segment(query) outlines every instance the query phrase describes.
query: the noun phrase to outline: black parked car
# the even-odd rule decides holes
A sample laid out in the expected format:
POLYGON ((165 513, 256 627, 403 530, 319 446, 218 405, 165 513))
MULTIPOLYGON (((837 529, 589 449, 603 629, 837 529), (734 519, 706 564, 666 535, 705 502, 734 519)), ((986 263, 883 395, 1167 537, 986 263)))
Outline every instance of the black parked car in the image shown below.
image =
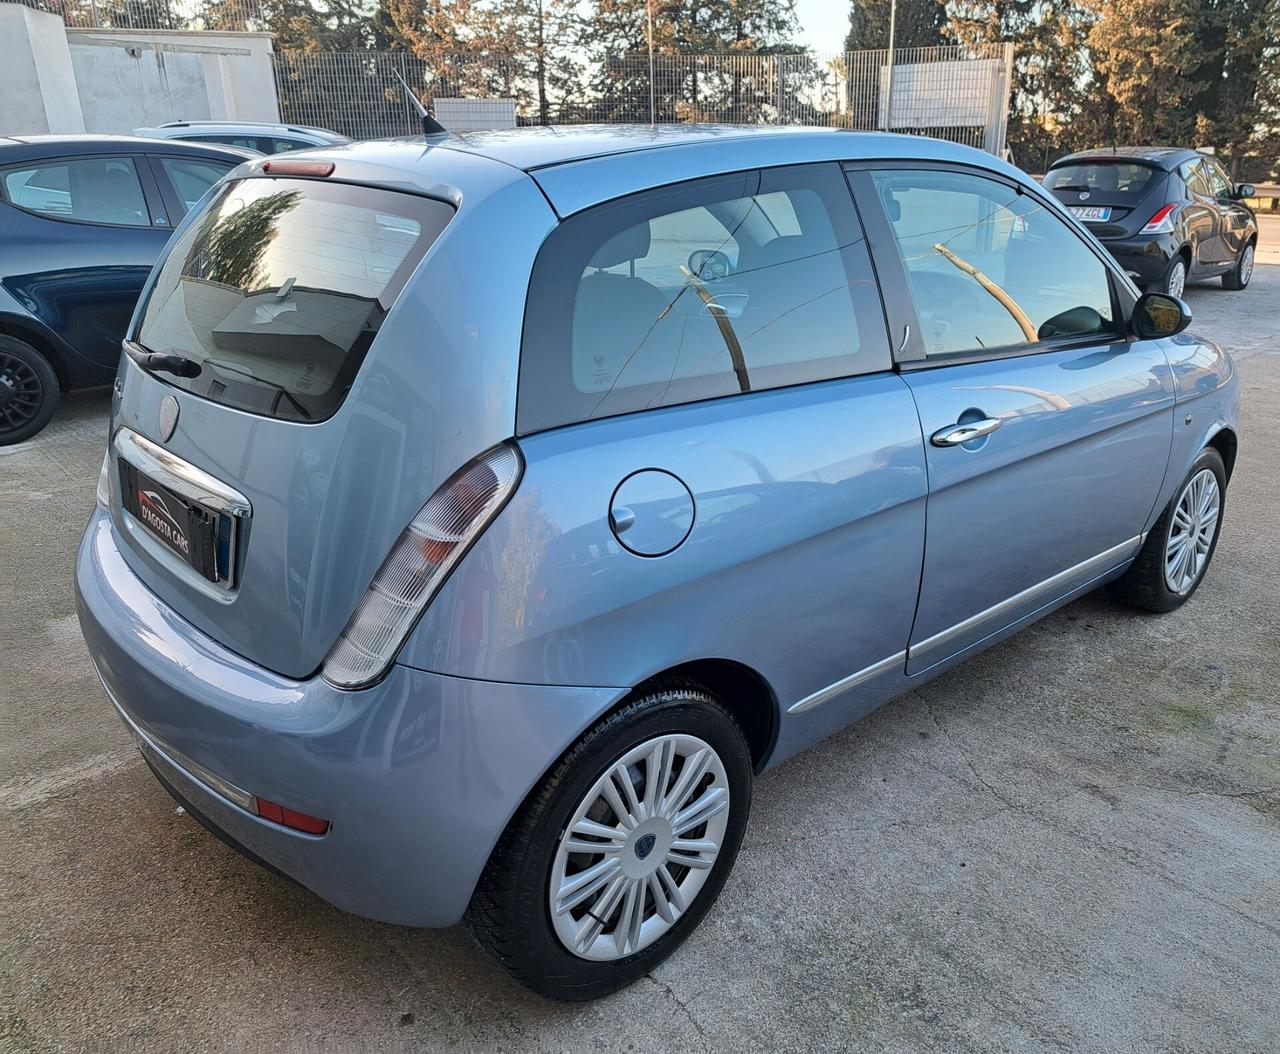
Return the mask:
POLYGON ((1227 289, 1244 289, 1251 276, 1258 230, 1254 214, 1242 201, 1255 193, 1252 185, 1233 184, 1219 160, 1191 149, 1125 147, 1077 153, 1061 158, 1051 166, 1043 182, 1111 252, 1140 286, 1181 296, 1185 282, 1220 276, 1227 289))
POLYGON ((144 281, 175 225, 214 182, 254 153, 229 147, 105 135, 41 136, 0 137, 0 446, 32 437, 50 421, 61 391, 111 383, 116 367, 122 339, 144 281))

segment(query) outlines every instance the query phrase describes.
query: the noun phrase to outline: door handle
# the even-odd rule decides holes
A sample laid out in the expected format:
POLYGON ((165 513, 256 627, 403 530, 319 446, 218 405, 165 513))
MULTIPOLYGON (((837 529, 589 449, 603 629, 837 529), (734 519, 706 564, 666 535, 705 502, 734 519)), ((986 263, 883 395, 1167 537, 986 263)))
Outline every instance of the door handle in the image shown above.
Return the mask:
POLYGON ((1001 426, 1001 419, 987 418, 967 423, 949 425, 931 435, 931 444, 940 447, 956 446, 989 435, 1001 426))

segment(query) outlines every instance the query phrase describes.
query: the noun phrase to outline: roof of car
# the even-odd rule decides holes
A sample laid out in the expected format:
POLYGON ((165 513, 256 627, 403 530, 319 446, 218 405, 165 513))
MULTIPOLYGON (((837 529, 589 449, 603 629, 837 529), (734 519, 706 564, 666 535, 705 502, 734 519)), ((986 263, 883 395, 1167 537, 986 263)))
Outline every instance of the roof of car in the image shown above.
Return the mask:
POLYGON ((682 123, 662 125, 627 124, 548 126, 455 133, 432 141, 445 148, 482 155, 526 171, 588 158, 716 141, 833 134, 830 128, 800 126, 699 124, 682 123))
POLYGON ((153 130, 191 128, 204 130, 221 129, 241 130, 246 132, 297 133, 307 133, 329 138, 335 141, 346 141, 347 137, 324 127, 274 122, 198 120, 179 120, 149 127, 153 130))
POLYGON ((32 135, 12 135, 0 140, 0 156, 5 162, 33 158, 74 156, 84 154, 161 152, 171 154, 177 153, 239 161, 247 160, 259 156, 257 152, 229 146, 165 139, 152 139, 133 136, 105 134, 36 134, 32 135))
POLYGON ((943 161, 980 166, 1034 187, 1035 183, 1024 173, 991 154, 953 142, 919 136, 810 127, 681 124, 664 126, 630 125, 544 127, 408 137, 311 148, 253 162, 243 174, 284 174, 285 167, 317 158, 335 162, 330 179, 411 191, 458 202, 510 182, 519 172, 532 176, 562 219, 588 206, 649 188, 709 176, 765 167, 864 159, 886 159, 943 161))
POLYGON ((1166 147, 1146 147, 1128 146, 1124 147, 1096 148, 1070 154, 1056 160, 1049 168, 1053 168, 1086 160, 1124 160, 1142 162, 1166 171, 1171 171, 1187 160, 1200 156, 1198 151, 1188 148, 1166 147))

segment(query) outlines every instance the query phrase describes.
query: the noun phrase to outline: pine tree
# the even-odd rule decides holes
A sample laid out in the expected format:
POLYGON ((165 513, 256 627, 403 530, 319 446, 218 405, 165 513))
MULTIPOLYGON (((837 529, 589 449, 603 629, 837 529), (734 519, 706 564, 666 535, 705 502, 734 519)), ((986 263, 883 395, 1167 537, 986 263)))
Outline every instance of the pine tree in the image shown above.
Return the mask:
MULTIPOLYGON (((942 45, 946 40, 947 12, 944 0, 898 0, 894 29, 894 49, 942 45)), ((853 0, 850 13, 850 30, 843 45, 846 51, 887 48, 889 38, 891 0, 853 0)))

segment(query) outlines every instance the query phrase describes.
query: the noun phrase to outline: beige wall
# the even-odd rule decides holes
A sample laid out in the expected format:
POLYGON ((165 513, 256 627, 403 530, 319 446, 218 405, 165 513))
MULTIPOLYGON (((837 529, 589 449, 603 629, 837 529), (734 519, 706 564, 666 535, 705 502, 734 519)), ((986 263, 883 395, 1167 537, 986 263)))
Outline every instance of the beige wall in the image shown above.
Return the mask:
POLYGON ((0 3, 0 36, 6 55, 0 66, 0 134, 51 132, 131 133, 135 128, 179 120, 221 120, 278 121, 279 112, 271 60, 271 34, 66 28, 59 17, 15 4, 0 3))
POLYGON ((277 121, 279 114, 271 63, 271 38, 270 34, 84 29, 66 30, 87 131, 127 133, 138 127, 178 120, 221 120, 277 121))
POLYGON ((0 134, 56 132, 76 133, 85 131, 85 127, 63 23, 60 17, 16 4, 0 4, 0 41, 4 53, 0 68, 0 134))

